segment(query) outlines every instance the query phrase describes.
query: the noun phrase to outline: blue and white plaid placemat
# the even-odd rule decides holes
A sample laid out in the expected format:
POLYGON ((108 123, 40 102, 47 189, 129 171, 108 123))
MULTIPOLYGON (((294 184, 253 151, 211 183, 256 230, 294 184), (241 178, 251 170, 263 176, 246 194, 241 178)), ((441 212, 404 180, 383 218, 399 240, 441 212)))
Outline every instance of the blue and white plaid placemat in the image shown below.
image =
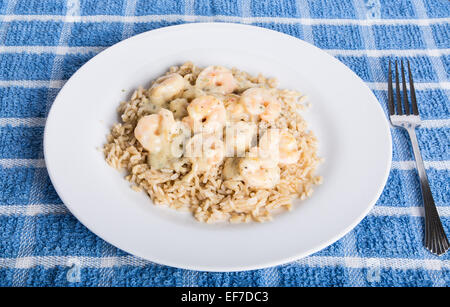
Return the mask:
POLYGON ((325 50, 343 62, 360 76, 373 91, 384 108, 387 100, 387 60, 394 57, 409 58, 413 66, 420 111, 425 124, 417 131, 431 186, 446 232, 450 235, 450 103, 450 2, 446 0, 310 0, 306 1, 284 0, 257 1, 237 0, 99 0, 0 0, 0 286, 48 285, 69 286, 341 286, 450 286, 450 253, 440 257, 434 256, 423 248, 423 213, 418 179, 408 139, 403 131, 392 129, 393 143, 393 163, 387 185, 373 210, 352 232, 328 248, 302 260, 272 268, 238 273, 212 273, 183 270, 159 265, 133 257, 103 241, 80 224, 67 210, 53 189, 44 164, 42 144, 45 121, 49 108, 62 85, 83 64, 103 49, 130 36, 156 28, 189 22, 216 21, 252 24, 286 33, 307 41, 325 50))

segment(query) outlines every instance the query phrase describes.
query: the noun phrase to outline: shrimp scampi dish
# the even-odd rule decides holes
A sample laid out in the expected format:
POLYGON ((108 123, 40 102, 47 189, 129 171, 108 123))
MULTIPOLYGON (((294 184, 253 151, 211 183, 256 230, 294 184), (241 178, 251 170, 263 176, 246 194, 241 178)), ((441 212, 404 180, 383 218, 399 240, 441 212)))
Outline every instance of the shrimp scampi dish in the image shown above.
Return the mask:
POLYGON ((322 182, 321 176, 316 175, 316 170, 322 159, 317 156, 317 140, 300 114, 309 106, 304 95, 296 91, 277 88, 277 79, 251 75, 234 68, 230 69, 216 64, 202 69, 188 62, 180 66, 172 66, 165 75, 155 79, 148 89, 140 88, 135 91, 128 101, 122 102, 118 109, 121 121, 113 126, 102 149, 107 163, 117 169, 126 171, 126 178, 135 191, 145 191, 156 205, 165 205, 178 210, 189 211, 199 221, 208 223, 227 222, 237 223, 254 221, 261 222, 270 220, 275 212, 292 209, 292 201, 297 198, 304 200, 312 195, 313 186, 322 182))

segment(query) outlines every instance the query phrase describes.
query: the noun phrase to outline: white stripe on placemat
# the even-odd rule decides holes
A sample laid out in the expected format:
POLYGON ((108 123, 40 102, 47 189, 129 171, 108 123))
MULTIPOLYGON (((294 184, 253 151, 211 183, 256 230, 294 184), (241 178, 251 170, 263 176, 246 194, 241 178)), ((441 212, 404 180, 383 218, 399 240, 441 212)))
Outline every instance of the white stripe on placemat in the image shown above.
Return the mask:
MULTIPOLYGON (((346 267, 351 267, 346 263, 355 256, 359 257, 360 255, 357 245, 357 240, 355 232, 351 230, 342 240, 342 244, 345 249, 345 256, 346 267)), ((364 49, 369 50, 373 50, 377 48, 373 31, 373 27, 360 27, 358 29, 364 49)), ((378 57, 370 57, 366 59, 368 60, 367 67, 372 80, 379 80, 378 77, 384 75, 381 71, 381 59, 378 57)), ((357 270, 349 275, 349 282, 351 286, 364 286, 367 279, 370 278, 369 271, 364 274, 361 270, 357 270)), ((358 18, 364 20, 369 21, 366 8, 363 6, 364 2, 357 0, 353 0, 353 6, 358 18)), ((370 269, 372 269, 371 265, 370 269)))
MULTIPOLYGON (((310 20, 310 7, 308 2, 306 1, 302 2, 300 1, 295 2, 297 3, 296 7, 301 19, 304 20, 310 20)), ((312 25, 303 23, 302 25, 302 29, 303 39, 308 42, 314 45, 314 37, 312 29, 312 25)))
MULTIPOLYGON (((72 31, 73 23, 67 21, 73 16, 78 16, 80 13, 80 5, 79 0, 68 0, 66 4, 66 14, 63 21, 64 21, 63 26, 61 30, 56 51, 56 55, 53 60, 50 80, 59 80, 63 78, 64 73, 63 68, 63 64, 69 39, 71 35, 72 31)), ((47 115, 54 100, 54 95, 48 95, 46 105, 46 113, 47 115)))
POLYGON ((435 128, 450 127, 450 119, 438 119, 434 120, 422 120, 421 122, 421 126, 418 128, 435 128))
MULTIPOLYGON (((299 260, 295 263, 302 265, 312 267, 333 267, 340 266, 357 269, 361 269, 369 267, 369 259, 375 260, 379 264, 381 268, 405 270, 417 269, 434 270, 441 270, 441 268, 450 269, 450 260, 443 260, 427 259, 427 262, 422 259, 400 258, 382 258, 374 257, 370 258, 358 257, 312 256, 310 256, 299 260)), ((34 257, 11 258, 0 258, 0 268, 14 268, 16 263, 18 268, 29 269, 39 265, 47 269, 59 266, 66 267, 69 259, 77 259, 83 268, 99 268, 108 267, 112 265, 119 267, 125 266, 140 267, 148 265, 159 265, 143 259, 132 256, 114 257, 84 257, 62 256, 32 256, 34 257)))
POLYGON ((437 57, 450 54, 450 49, 446 48, 447 49, 388 49, 382 50, 372 49, 358 50, 336 49, 321 49, 334 56, 357 56, 380 57, 388 56, 407 57, 424 56, 433 57, 437 57))
MULTIPOLYGON (((0 216, 12 216, 17 215, 24 216, 28 215, 32 216, 36 215, 59 214, 65 214, 70 212, 63 204, 33 204, 31 205, 0 205, 0 216)), ((402 216, 406 215, 416 217, 423 217, 424 215, 423 206, 400 207, 394 206, 377 205, 370 211, 369 215, 374 216, 402 216)), ((450 206, 437 206, 440 217, 450 217, 450 206)))
POLYGON ((0 167, 8 168, 21 167, 25 167, 44 168, 45 166, 45 160, 43 159, 0 159, 0 167))
MULTIPOLYGON (((445 48, 443 49, 397 49, 375 50, 377 49, 370 50, 364 49, 360 50, 348 49, 321 49, 334 56, 365 56, 372 57, 395 56, 413 57, 418 56, 422 56, 437 57, 450 54, 450 49, 445 48)), ((42 54, 46 53, 59 55, 72 54, 87 54, 91 53, 96 54, 106 49, 106 46, 63 46, 63 48, 58 48, 58 46, 0 46, 0 53, 19 53, 42 54)), ((130 36, 129 27, 127 31, 123 30, 123 38, 126 38, 130 36)))
POLYGON ((224 15, 208 16, 200 16, 178 15, 175 14, 171 15, 155 15, 133 16, 107 15, 72 16, 66 20, 64 15, 0 15, 0 20, 4 22, 21 21, 29 22, 30 21, 43 21, 70 22, 74 23, 91 22, 97 23, 108 22, 133 23, 138 23, 159 22, 163 21, 170 22, 177 22, 181 21, 190 22, 208 22, 215 21, 234 22, 247 24, 258 23, 293 24, 316 25, 355 25, 362 26, 385 25, 412 25, 425 26, 431 24, 440 24, 450 22, 450 18, 405 19, 333 19, 311 18, 279 17, 223 16, 224 15))
POLYGON ((17 215, 24 216, 28 215, 33 216, 37 215, 58 214, 65 214, 69 212, 66 206, 61 204, 33 204, 29 205, 0 205, 0 216, 13 216, 17 215))
POLYGON ((51 88, 60 89, 64 85, 67 80, 0 80, 0 87, 14 87, 35 88, 51 88))
MULTIPOLYGON (((397 207, 391 206, 377 205, 370 211, 369 215, 374 216, 403 216, 424 217, 424 209, 422 206, 406 207, 397 207)), ((437 206, 438 212, 441 217, 450 217, 450 206, 437 206)))
MULTIPOLYGON (((428 168, 432 168, 438 170, 449 170, 450 168, 450 160, 445 160, 441 161, 424 161, 425 168, 430 169, 428 168)), ((392 161, 392 165, 391 168, 393 169, 406 170, 411 170, 416 168, 415 161, 413 160, 409 160, 411 161, 392 161)))
POLYGON ((14 127, 18 126, 35 127, 41 127, 45 126, 46 121, 46 117, 29 117, 25 118, 0 118, 0 127, 6 126, 10 126, 14 127))
MULTIPOLYGON (((450 90, 450 82, 442 81, 444 82, 414 82, 414 86, 416 90, 438 89, 450 90)), ((373 90, 382 90, 387 91, 388 86, 388 82, 365 82, 366 85, 373 90)), ((409 84, 407 84, 407 88, 409 89, 409 84)))
MULTIPOLYGON (((134 16, 136 7, 137 0, 127 0, 125 3, 125 8, 124 12, 125 16, 134 16)), ((132 22, 123 25, 122 35, 122 39, 125 39, 131 36, 132 36, 133 32, 134 23, 132 22)))
POLYGON ((398 258, 383 258, 373 257, 369 258, 359 257, 343 257, 321 256, 311 256, 297 261, 298 263, 312 267, 335 266, 343 266, 356 269, 371 267, 371 263, 376 262, 380 268, 388 269, 389 268, 403 270, 419 269, 434 270, 441 270, 441 268, 450 268, 450 260, 434 260, 430 259, 426 262, 422 259, 398 258))
POLYGON ((38 54, 49 53, 57 55, 75 54, 79 54, 98 53, 102 51, 108 47, 96 46, 78 46, 74 47, 68 46, 0 46, 0 53, 27 53, 38 54))

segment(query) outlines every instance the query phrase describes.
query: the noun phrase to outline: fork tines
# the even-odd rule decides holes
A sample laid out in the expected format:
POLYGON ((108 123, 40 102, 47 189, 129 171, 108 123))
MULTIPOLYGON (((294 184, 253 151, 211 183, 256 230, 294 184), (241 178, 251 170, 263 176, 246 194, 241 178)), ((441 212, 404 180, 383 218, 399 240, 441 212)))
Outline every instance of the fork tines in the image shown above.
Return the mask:
POLYGON ((393 91, 392 78, 391 60, 389 60, 388 90, 388 97, 389 115, 409 115, 411 114, 419 116, 414 85, 412 76, 410 66, 409 60, 407 60, 408 74, 409 80, 411 101, 412 111, 408 100, 407 88, 403 60, 401 60, 401 70, 403 93, 403 99, 401 98, 399 76, 397 59, 395 62, 395 69, 396 99, 397 103, 395 104, 393 91))

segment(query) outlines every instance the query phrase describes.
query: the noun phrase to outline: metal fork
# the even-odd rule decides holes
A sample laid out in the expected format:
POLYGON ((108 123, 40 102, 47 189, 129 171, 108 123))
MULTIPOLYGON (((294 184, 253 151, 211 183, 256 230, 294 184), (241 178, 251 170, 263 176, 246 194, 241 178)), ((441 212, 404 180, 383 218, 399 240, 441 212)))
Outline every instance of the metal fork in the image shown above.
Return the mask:
POLYGON ((395 106, 392 79, 391 61, 389 59, 388 86, 388 102, 391 125, 406 129, 409 135, 413 148, 418 174, 419 174, 424 205, 425 215, 425 247, 433 253, 439 255, 444 254, 449 248, 449 243, 439 217, 429 185, 423 162, 419 148, 415 131, 416 127, 420 126, 421 122, 417 105, 416 96, 410 66, 409 60, 407 61, 410 89, 412 113, 409 103, 405 78, 405 72, 402 59, 401 63, 401 67, 403 98, 401 98, 398 69, 397 60, 395 62, 395 71, 396 97, 397 103, 395 106))

